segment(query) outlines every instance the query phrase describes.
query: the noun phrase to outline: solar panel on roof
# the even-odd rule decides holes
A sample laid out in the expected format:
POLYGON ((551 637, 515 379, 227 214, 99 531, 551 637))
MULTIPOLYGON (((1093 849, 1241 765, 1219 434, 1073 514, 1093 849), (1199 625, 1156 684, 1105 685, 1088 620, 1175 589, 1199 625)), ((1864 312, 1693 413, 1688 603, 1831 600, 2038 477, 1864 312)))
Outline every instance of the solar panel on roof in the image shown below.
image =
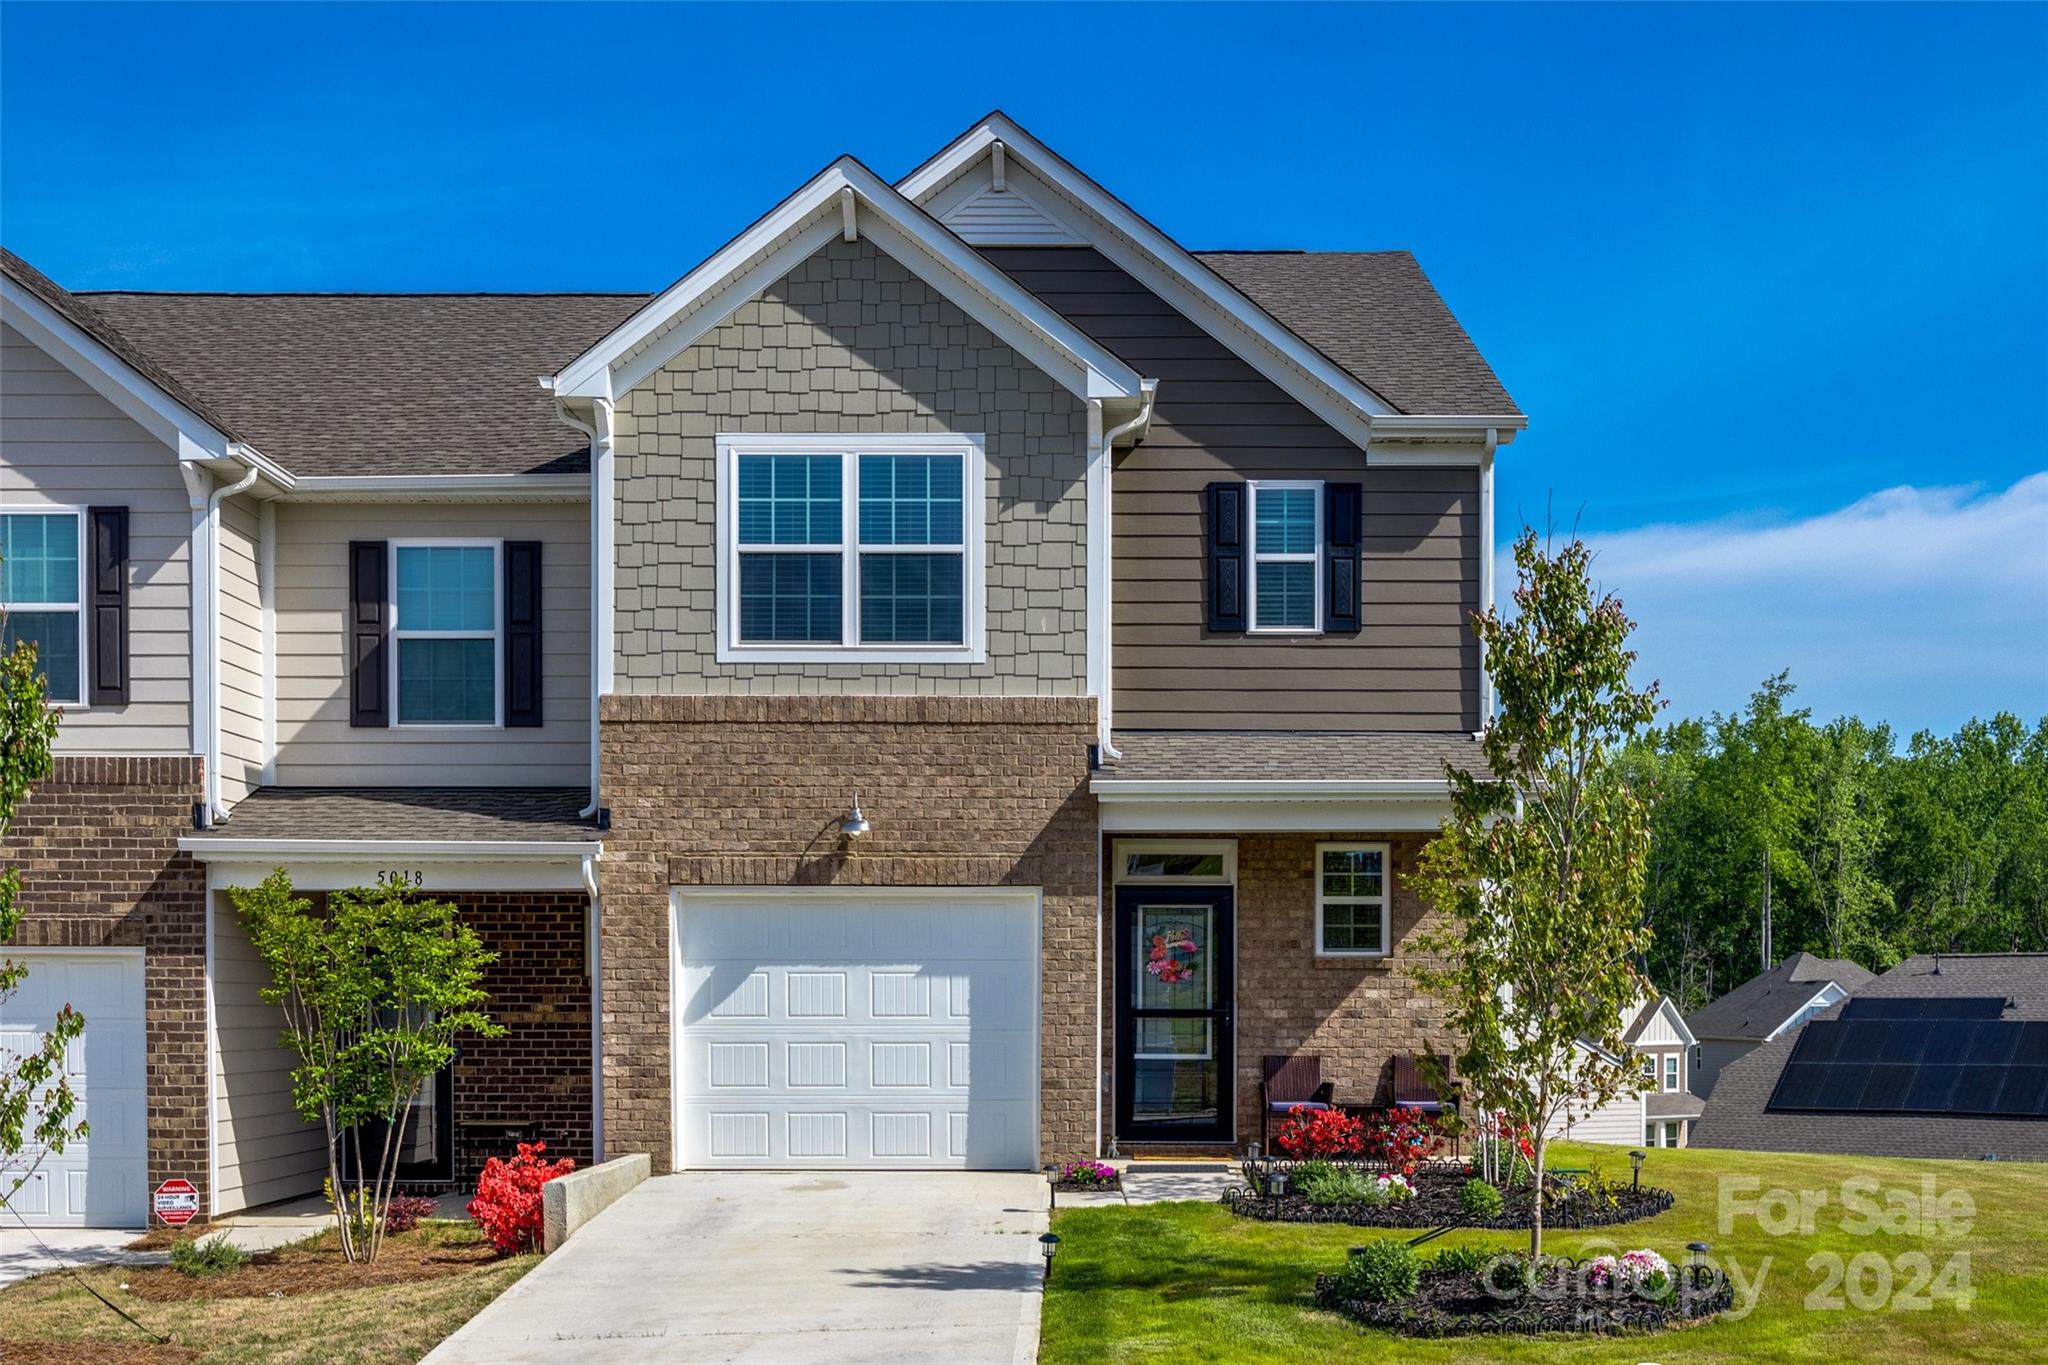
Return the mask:
POLYGON ((1837 1021, 1816 1020, 1808 1023, 1798 1037, 1791 1060, 1804 1063, 1822 1064, 1835 1059, 1845 1025, 1837 1021))
POLYGON ((1804 1064, 1793 1062, 1785 1067, 1770 1102, 1773 1108, 1805 1109, 1814 1107, 1821 1080, 1827 1070, 1825 1066, 1804 1064))
POLYGON ((1947 1112, 1961 1114, 1983 1114, 1993 1112, 1993 1107, 2004 1080, 2004 1068, 1993 1066, 1965 1065, 1959 1068, 1959 1077, 1955 1089, 1951 1095, 1947 1112))
POLYGON ((1856 1107, 1865 1111, 1890 1111, 1900 1109, 1904 1104, 1918 1070, 1918 1066, 1877 1064, 1871 1068, 1870 1076, 1856 1107))
POLYGON ((1979 1023, 1976 1027, 1968 1054, 1963 1060, 1968 1063, 2003 1067, 2012 1061, 2023 1025, 2001 1021, 1979 1023))
POLYGON ((1928 1030, 1919 1021, 1898 1021, 1890 1025, 1878 1059, 1881 1063, 1917 1063, 1922 1060, 1928 1040, 1928 1030))
POLYGON ((1870 1020, 1859 1020, 1842 1024, 1843 1034, 1836 1055, 1836 1061, 1840 1063, 1877 1062, 1892 1024, 1884 1021, 1870 1020))
POLYGON ((1862 1019, 1999 1019, 2005 1007, 2004 997, 1864 997, 1850 998, 1840 1017, 1845 1020, 1862 1019))
POLYGON ((2048 1021, 2028 1021, 2020 1025, 2020 1039, 2013 1058, 2015 1064, 2048 1066, 2048 1021))
POLYGON ((2048 1094, 2048 1067, 2013 1065, 2005 1068, 2003 1086, 1993 1108, 1996 1114, 2017 1116, 2032 1116, 2040 1112, 2044 1094, 2048 1094))
POLYGON ((2004 1117, 2048 1117, 2048 1021, 2002 1020, 2003 998, 1940 998, 1907 998, 1848 1002, 1861 1017, 1811 1021, 1804 1027, 1766 1107, 1774 1111, 1941 1114, 2004 1117))
POLYGON ((1949 1100, 1962 1068, 1952 1064, 1923 1064, 1917 1068, 1915 1079, 1902 1106, 1903 1110, 1910 1112, 1939 1113, 1948 1112, 1949 1100))

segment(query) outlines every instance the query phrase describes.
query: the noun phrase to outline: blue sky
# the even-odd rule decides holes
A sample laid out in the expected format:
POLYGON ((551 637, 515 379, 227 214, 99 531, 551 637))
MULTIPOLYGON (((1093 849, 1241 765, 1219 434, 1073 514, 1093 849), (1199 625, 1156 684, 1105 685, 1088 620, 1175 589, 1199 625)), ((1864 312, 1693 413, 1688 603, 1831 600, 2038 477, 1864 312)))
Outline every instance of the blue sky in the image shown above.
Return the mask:
POLYGON ((1521 518, 1579 528, 1600 551, 1599 571, 1643 623, 1644 670, 1662 678, 1679 714, 1736 707, 1761 676, 1787 666, 1815 710, 1943 728, 1997 708, 2048 714, 2048 478, 2048 295, 2048 6, 858 7, 54 6, 0 7, 0 238, 68 286, 225 289, 637 289, 663 286, 842 150, 898 176, 990 107, 1002 107, 1190 247, 1412 248, 1534 421, 1500 464, 1502 535, 1521 518))

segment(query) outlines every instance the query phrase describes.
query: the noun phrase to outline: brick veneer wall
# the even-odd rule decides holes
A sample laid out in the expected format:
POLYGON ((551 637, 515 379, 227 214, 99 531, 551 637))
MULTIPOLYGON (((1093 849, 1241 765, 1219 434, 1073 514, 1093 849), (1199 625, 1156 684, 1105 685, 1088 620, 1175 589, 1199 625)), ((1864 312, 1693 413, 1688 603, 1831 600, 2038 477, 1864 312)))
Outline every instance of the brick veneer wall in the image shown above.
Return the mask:
POLYGON ((1086 548, 1086 410, 1076 398, 918 277, 865 240, 830 243, 622 398, 617 407, 616 690, 622 692, 1079 694, 1085 690, 1086 548), (720 432, 813 432, 984 433, 990 469, 986 514, 987 658, 982 664, 717 664, 715 657, 715 436, 720 432))
POLYGON ((1092 1153, 1095 1104, 1096 805, 1086 786, 1096 710, 1087 698, 610 696, 602 708, 602 791, 613 818, 602 862, 604 1058, 607 1154, 647 1151, 663 1169, 672 1156, 669 892, 673 885, 1037 886, 1043 889, 1040 1143, 1046 1160, 1092 1153), (836 831, 856 789, 874 831, 851 847, 836 831))
POLYGON ((585 895, 566 893, 452 893, 446 896, 499 958, 486 970, 487 1012, 508 1031, 501 1038, 463 1038, 452 1084, 458 1181, 470 1183, 488 1156, 512 1154, 497 1147, 463 1142, 460 1125, 473 1123, 540 1124, 551 1156, 569 1156, 582 1165, 592 1160, 591 1023, 586 955, 585 895))
MULTIPOLYGON (((1447 1047, 1441 1006, 1414 982, 1414 968, 1427 958, 1413 945, 1419 932, 1439 919, 1408 884, 1428 835, 1361 832, 1244 835, 1238 838, 1238 883, 1236 901, 1236 1144, 1256 1139, 1260 1133, 1259 1090, 1265 1054, 1320 1054, 1324 1079, 1334 1081, 1340 1102, 1386 1100, 1393 1053, 1420 1053, 1426 1040, 1447 1047), (1388 842, 1393 872, 1392 955, 1381 959, 1316 957, 1314 846, 1320 842, 1388 842)), ((1111 1036, 1103 1064, 1113 1066, 1115 1039, 1111 1036)))
POLYGON ((199 757, 108 757, 58 756, 51 776, 20 806, 0 848, 0 856, 21 870, 23 922, 12 942, 24 947, 143 947, 145 954, 146 1064, 149 1185, 180 1175, 201 1188, 201 1207, 206 1207, 208 1178, 204 869, 175 845, 191 827, 193 803, 201 799, 203 763, 199 757))

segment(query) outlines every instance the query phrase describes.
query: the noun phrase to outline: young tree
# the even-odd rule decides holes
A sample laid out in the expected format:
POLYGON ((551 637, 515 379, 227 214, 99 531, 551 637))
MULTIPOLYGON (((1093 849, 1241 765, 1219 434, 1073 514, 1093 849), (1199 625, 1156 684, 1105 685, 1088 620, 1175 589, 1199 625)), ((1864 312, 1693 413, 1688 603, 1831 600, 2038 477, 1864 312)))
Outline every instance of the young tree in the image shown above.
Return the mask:
POLYGON ((1650 990, 1636 966, 1650 943, 1642 906, 1649 835, 1646 804, 1613 763, 1655 715, 1655 687, 1638 691, 1628 677, 1636 655, 1625 646, 1632 626, 1616 598, 1594 594, 1587 548, 1576 539, 1549 555, 1526 529, 1515 545, 1518 582, 1512 620, 1491 609, 1473 619, 1499 698, 1499 711, 1481 736, 1488 777, 1447 768, 1454 813, 1423 853, 1416 888, 1445 915, 1445 925, 1423 943, 1439 962, 1418 974, 1424 986, 1443 1001, 1458 1050, 1450 1058, 1431 1052, 1431 1069, 1459 1076, 1479 1107, 1529 1127, 1533 1142, 1531 1255, 1541 1255, 1543 1192, 1549 1125, 1568 1105, 1586 1109, 1644 1088, 1643 1076, 1621 1037, 1626 1013, 1650 990))
MULTIPOLYGON (((61 1153, 68 1142, 88 1135, 88 1123, 71 1121, 77 1102, 60 1065, 68 1044, 83 1033, 85 1019, 66 1004, 34 1048, 24 1053, 0 1051, 0 1208, 4 1208, 49 1153, 61 1153), (35 1153, 24 1161, 22 1153, 32 1145, 35 1153)), ((36 667, 37 651, 28 640, 20 640, 0 657, 0 837, 4 837, 18 805, 51 772, 53 743, 61 716, 46 704, 45 678, 36 667)), ((21 879, 18 867, 0 867, 0 945, 11 941, 23 916, 16 904, 21 879)), ((0 1004, 17 993, 29 972, 26 964, 0 956, 0 1004)))
POLYGON ((295 1107, 305 1120, 322 1124, 327 1140, 329 1183, 345 1259, 373 1261, 380 1249, 410 1106, 426 1083, 453 1060, 457 1035, 499 1036, 505 1031, 483 1012, 482 971, 497 956, 485 950, 473 929, 459 921, 455 906, 393 886, 336 892, 322 914, 309 898, 298 896, 281 868, 255 888, 232 888, 229 893, 273 979, 261 998, 282 1007, 287 1022, 281 1042, 300 1059, 292 1077, 295 1107), (363 1129, 373 1121, 382 1121, 377 1150, 365 1152, 363 1129), (348 1142, 353 1159, 346 1177, 340 1159, 341 1143, 348 1142))

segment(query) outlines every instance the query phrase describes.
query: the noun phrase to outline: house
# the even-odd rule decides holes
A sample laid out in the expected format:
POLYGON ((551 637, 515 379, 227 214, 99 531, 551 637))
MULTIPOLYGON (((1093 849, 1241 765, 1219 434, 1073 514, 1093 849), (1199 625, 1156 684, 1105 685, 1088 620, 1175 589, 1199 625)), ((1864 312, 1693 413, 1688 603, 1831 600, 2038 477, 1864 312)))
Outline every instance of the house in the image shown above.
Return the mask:
MULTIPOLYGON (((1550 1135, 1578 1141, 1649 1147, 1679 1147, 1687 1145, 1692 1124, 1701 1112, 1701 1100, 1691 1089, 1691 1055, 1696 1042, 1672 999, 1660 993, 1649 997, 1627 1012, 1622 1038, 1639 1061, 1647 1083, 1645 1089, 1587 1109, 1566 1108, 1551 1122, 1550 1135)), ((1616 1058, 1586 1040, 1580 1042, 1585 1051, 1612 1061, 1616 1058)))
POLYGON ((1968 1159, 2048 1161, 2048 954, 1915 955, 1725 1067, 1693 1135, 1697 1146, 1755 1150, 1968 1159))
POLYGON ((1696 1011, 1686 1022, 1697 1041, 1694 1087, 1702 1098, 1710 1097, 1722 1069, 1767 1042, 1788 1034, 1822 1010, 1840 1002, 1873 980, 1873 974, 1851 960, 1821 958, 1800 951, 1696 1011))
POLYGON ((259 968, 224 893, 282 866, 310 892, 396 881, 452 900, 500 957, 486 983, 505 1037, 473 1040, 418 1106, 406 1179, 455 1182, 520 1134, 581 1160, 644 1150, 663 1168, 1022 1167, 1109 1150, 1231 1151, 1256 1132, 1261 1056, 1314 1051, 1346 1100, 1383 1094, 1394 1054, 1420 1051, 1441 1013, 1414 985, 1414 938, 1431 916, 1407 880, 1448 805, 1444 763, 1473 767, 1490 685, 1467 616, 1493 599, 1493 461, 1526 421, 1408 254, 1190 252, 1008 118, 991 114, 895 184, 842 157, 774 205, 732 204, 737 237, 654 296, 73 294, 6 257, 1 441, 10 636, 36 637, 65 715, 57 771, 18 816, 5 853, 23 869, 31 985, 0 1025, 27 1029, 67 998, 91 1019, 79 1064, 92 1138, 49 1164, 23 1209, 39 1221, 137 1223, 162 1178, 190 1178, 214 1215, 319 1189, 321 1140, 294 1117, 259 968))

